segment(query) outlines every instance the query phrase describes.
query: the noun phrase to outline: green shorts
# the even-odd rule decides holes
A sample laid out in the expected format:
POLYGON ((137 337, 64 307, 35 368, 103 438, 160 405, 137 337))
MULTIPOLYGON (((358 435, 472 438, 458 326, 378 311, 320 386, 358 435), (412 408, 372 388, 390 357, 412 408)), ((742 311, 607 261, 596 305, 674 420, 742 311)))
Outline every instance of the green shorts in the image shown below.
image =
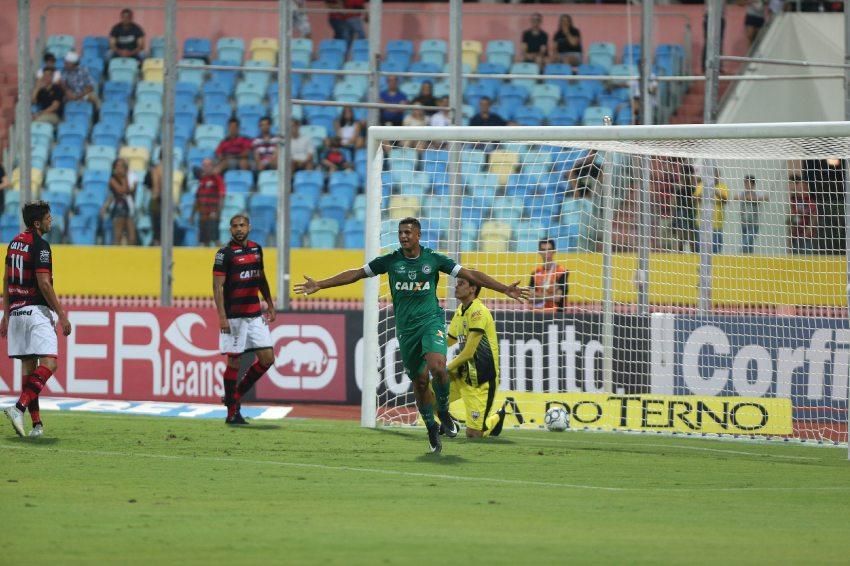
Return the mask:
POLYGON ((396 331, 399 343, 403 364, 412 381, 424 371, 426 366, 425 357, 426 353, 438 353, 446 357, 447 351, 445 325, 444 321, 436 319, 425 323, 414 329, 406 331, 396 331))

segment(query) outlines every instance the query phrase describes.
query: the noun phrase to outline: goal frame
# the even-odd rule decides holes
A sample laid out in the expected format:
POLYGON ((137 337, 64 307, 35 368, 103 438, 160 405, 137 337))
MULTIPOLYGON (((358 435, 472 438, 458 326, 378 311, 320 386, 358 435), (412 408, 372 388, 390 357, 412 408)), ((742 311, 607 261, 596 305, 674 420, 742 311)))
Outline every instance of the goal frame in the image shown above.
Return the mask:
MULTIPOLYGON (((694 125, 535 127, 514 126, 496 127, 399 127, 379 126, 368 128, 367 158, 365 244, 365 261, 369 261, 380 254, 383 149, 383 142, 443 140, 454 142, 602 142, 712 140, 739 139, 850 137, 850 122, 760 123, 694 125)), ((365 280, 363 308, 363 320, 364 352, 362 366, 361 426, 371 428, 377 427, 377 396, 380 347, 378 331, 380 282, 377 277, 365 280)), ((603 316, 612 320, 612 303, 608 291, 611 287, 610 272, 603 275, 606 289, 603 301, 603 316)), ((612 253, 609 231, 603 229, 603 266, 609 266, 612 253)), ((845 197, 848 204, 845 210, 846 228, 850 242, 850 175, 845 175, 845 197)), ((610 385, 610 353, 604 353, 603 363, 609 365, 606 380, 610 385)), ((850 282, 850 254, 845 254, 847 259, 845 270, 850 282)), ((850 283, 845 292, 850 306, 850 283)), ((713 178, 705 178, 706 182, 713 185, 713 178)), ((608 333, 603 329, 603 344, 608 333)), ((712 199, 704 198, 703 206, 712 199)), ((710 220, 711 214, 702 216, 710 220)), ((450 175, 458 172, 449 170, 450 175)))

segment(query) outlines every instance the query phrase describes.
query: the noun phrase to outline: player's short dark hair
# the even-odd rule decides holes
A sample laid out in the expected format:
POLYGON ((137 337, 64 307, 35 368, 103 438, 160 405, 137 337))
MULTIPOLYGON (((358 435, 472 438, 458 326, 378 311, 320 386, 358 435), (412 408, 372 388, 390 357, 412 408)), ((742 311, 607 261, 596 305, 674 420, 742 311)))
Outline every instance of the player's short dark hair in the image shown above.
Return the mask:
POLYGON ((133 16, 133 12, 132 10, 128 8, 125 8, 121 10, 120 14, 121 16, 128 15, 132 17, 133 16))
POLYGON ((271 123, 272 119, 268 116, 264 116, 260 118, 258 123, 262 123, 263 121, 267 121, 271 123))
POLYGON ((400 220, 398 224, 399 228, 400 227, 405 224, 410 224, 415 226, 421 233, 421 224, 419 220, 413 217, 407 217, 400 220))
POLYGON ((232 123, 237 123, 235 124, 240 125, 240 121, 239 119, 235 117, 231 117, 228 121, 228 125, 232 123))
POLYGON ((25 204, 22 209, 23 220, 27 228, 32 228, 35 221, 42 221, 46 215, 50 212, 50 205, 46 201, 38 200, 25 204))
POLYGON ((538 251, 543 244, 548 244, 551 246, 551 250, 554 251, 556 250, 555 240, 553 239, 540 239, 538 243, 538 251))
POLYGON ((230 218, 229 225, 231 225, 237 219, 241 218, 245 220, 248 225, 250 225, 250 219, 248 215, 244 213, 237 213, 230 218))

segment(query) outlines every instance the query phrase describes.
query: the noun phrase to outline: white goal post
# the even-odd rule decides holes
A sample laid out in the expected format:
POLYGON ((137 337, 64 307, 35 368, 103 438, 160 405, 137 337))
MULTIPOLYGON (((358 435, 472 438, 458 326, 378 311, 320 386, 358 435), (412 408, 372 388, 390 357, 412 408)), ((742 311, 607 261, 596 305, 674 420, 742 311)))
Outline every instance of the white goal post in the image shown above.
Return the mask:
MULTIPOLYGON (((518 304, 486 289, 480 297, 494 314, 499 332, 501 381, 497 403, 508 396, 516 398, 527 414, 524 427, 541 425, 540 412, 553 403, 564 404, 571 416, 570 429, 634 430, 797 439, 832 444, 847 443, 848 377, 850 373, 850 329, 848 325, 847 246, 850 145, 850 122, 826 123, 577 127, 373 127, 368 130, 365 247, 366 262, 394 248, 398 218, 415 215, 423 222, 422 243, 502 281, 536 285, 531 304, 518 304), (556 248, 553 259, 538 251, 539 246, 556 248)), ((361 426, 417 423, 415 404, 397 352, 389 291, 383 276, 365 280, 361 426)), ((450 280, 438 289, 449 318, 455 307, 450 280)))

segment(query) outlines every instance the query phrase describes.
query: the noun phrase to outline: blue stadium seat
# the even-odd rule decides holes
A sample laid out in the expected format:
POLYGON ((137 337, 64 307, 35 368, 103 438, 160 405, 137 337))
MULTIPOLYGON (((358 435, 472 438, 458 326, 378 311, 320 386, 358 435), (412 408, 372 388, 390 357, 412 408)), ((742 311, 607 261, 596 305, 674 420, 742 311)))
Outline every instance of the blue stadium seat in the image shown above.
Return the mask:
POLYGON ((77 178, 76 169, 55 167, 48 170, 44 185, 52 191, 71 193, 76 186, 77 178))
POLYGON ((527 106, 518 108, 513 118, 519 126, 538 126, 542 125, 545 116, 542 110, 534 106, 527 106))
POLYGON ((196 37, 191 37, 184 40, 183 57, 189 59, 201 59, 205 61, 209 61, 211 56, 212 48, 211 42, 208 38, 196 37))
POLYGON ((201 166, 202 161, 207 158, 214 158, 214 148, 203 147, 194 147, 190 148, 187 157, 187 164, 190 170, 190 171, 201 166))
POLYGON ((66 121, 70 119, 73 120, 78 117, 82 118, 87 123, 91 121, 94 113, 93 105, 89 102, 85 101, 71 101, 66 104, 64 110, 66 121))
POLYGON ((324 174, 320 171, 311 171, 303 170, 295 173, 293 177, 293 193, 312 197, 313 209, 317 205, 320 193, 322 192, 325 182, 324 174))
POLYGON ((10 241, 16 237, 20 232, 20 222, 18 214, 16 210, 14 213, 8 212, 0 216, 0 234, 4 241, 10 241))
POLYGON ((191 68, 178 68, 178 82, 185 82, 194 84, 200 87, 203 83, 205 71, 197 67, 204 65, 203 61, 197 59, 184 59, 179 60, 179 65, 189 67, 191 68))
POLYGON ((228 104, 210 104, 203 107, 203 120, 205 124, 212 125, 217 125, 224 129, 226 129, 228 122, 232 115, 232 107, 228 104))
POLYGON ((368 39, 355 39, 351 45, 351 61, 358 61, 369 62, 369 52, 368 39))
POLYGON ((139 70, 139 61, 134 58, 126 57, 116 57, 110 60, 108 67, 109 80, 112 81, 128 83, 132 84, 135 83, 139 70))
POLYGON ((321 217, 326 218, 335 219, 339 226, 343 224, 348 212, 349 208, 346 204, 342 202, 332 195, 326 194, 319 199, 318 209, 321 217))
POLYGON ((81 184, 82 190, 89 190, 89 187, 97 187, 102 186, 104 196, 105 196, 109 179, 111 175, 111 169, 91 169, 87 167, 83 173, 81 184))
POLYGON ((308 38, 293 38, 291 41, 291 57, 292 61, 298 61, 308 66, 312 58, 313 44, 312 40, 308 38))
POLYGON ((253 184, 253 174, 251 171, 243 170, 227 170, 224 175, 224 180, 227 192, 230 193, 239 193, 246 194, 250 192, 253 184))
POLYGON ((110 122, 119 125, 122 129, 127 120, 129 113, 129 107, 126 102, 118 101, 103 101, 100 110, 100 122, 110 122))
POLYGON ((95 192, 89 192, 84 190, 78 193, 74 200, 74 207, 76 214, 82 217, 93 217, 96 219, 105 202, 101 195, 95 192))
POLYGON ((107 55, 108 45, 108 37, 102 36, 86 36, 83 40, 81 48, 81 57, 91 56, 103 59, 107 55), (102 48, 104 44, 103 40, 105 40, 105 48, 102 48))
POLYGON ((641 44, 627 44, 623 46, 620 63, 624 64, 638 66, 640 65, 641 51, 641 44))
MULTIPOLYGON (((64 217, 71 208, 73 197, 72 192, 53 191, 49 190, 42 193, 41 198, 49 203, 51 208, 51 213, 53 217, 64 217)), ((9 204, 7 201, 6 205, 8 208, 9 204)), ((15 209, 18 207, 16 206, 11 209, 15 209)))
POLYGON ((165 46, 165 38, 162 36, 155 36, 151 38, 150 47, 150 57, 155 58, 164 58, 165 46))
POLYGON ((75 48, 75 38, 71 35, 58 35, 51 35, 48 37, 45 50, 55 55, 58 62, 64 58, 65 54, 75 48))
POLYGON ((142 147, 151 152, 156 136, 156 131, 152 125, 143 123, 132 123, 126 130, 125 135, 126 145, 133 147, 142 147))
POLYGON ((175 221, 177 230, 175 232, 175 240, 179 246, 190 247, 195 247, 199 245, 198 231, 198 227, 196 223, 190 222, 182 218, 180 218, 175 221))
MULTIPOLYGON (((438 73, 442 71, 442 66, 426 62, 413 62, 409 68, 409 72, 426 73, 438 73)), ((420 76, 422 77, 413 77, 412 80, 418 84, 427 81, 433 82, 437 79, 434 77, 420 76)))
POLYGON ((307 229, 317 204, 317 200, 312 200, 310 196, 302 194, 293 193, 290 198, 290 217, 291 227, 298 232, 303 234, 307 229))
POLYGON ((31 141, 33 145, 46 145, 49 147, 53 140, 54 128, 52 124, 44 122, 32 122, 31 127, 31 141))
POLYGON ((531 103, 542 111, 544 115, 549 115, 554 108, 558 106, 561 100, 562 93, 558 86, 551 84, 539 84, 534 86, 531 92, 531 103))
POLYGON ((604 120, 602 119, 606 116, 614 118, 614 113, 612 109, 608 107, 598 106, 591 106, 586 108, 583 114, 582 121, 582 125, 591 126, 597 126, 604 125, 604 120))
POLYGON ((128 105, 132 91, 132 84, 124 82, 118 82, 109 80, 104 83, 102 90, 104 102, 115 101, 128 105))
POLYGON ((320 42, 317 53, 318 59, 335 59, 344 60, 348 47, 346 41, 341 39, 325 39, 320 42))
POLYGON ((87 122, 83 122, 74 120, 76 121, 67 121, 60 123, 57 132, 57 143, 61 145, 70 145, 83 146, 88 135, 88 129, 87 122))
POLYGON ((237 37, 221 37, 216 43, 216 47, 217 59, 224 62, 241 65, 244 57, 245 48, 244 39, 237 37))
POLYGON ((94 245, 96 238, 98 220, 97 219, 97 214, 93 215, 72 215, 69 221, 68 234, 70 243, 78 245, 94 245))
POLYGON ((178 81, 175 86, 175 91, 177 98, 184 97, 193 100, 198 95, 199 91, 199 86, 193 83, 183 82, 178 81))
POLYGON ((245 105, 237 108, 237 117, 240 121, 240 129, 242 134, 249 138, 254 138, 259 136, 259 120, 267 115, 268 111, 264 105, 245 105))
POLYGON ((329 218, 315 218, 309 222, 308 234, 310 242, 310 247, 318 249, 332 249, 336 247, 336 242, 339 231, 339 224, 336 220, 329 218))
POLYGON ((201 124, 196 127, 194 141, 200 147, 205 147, 215 149, 219 143, 224 137, 225 133, 225 129, 223 126, 215 124, 201 124))
POLYGON ((60 144, 53 148, 51 156, 51 166, 55 168, 74 170, 78 168, 80 160, 82 156, 82 150, 83 146, 80 144, 60 144))
POLYGON ((277 171, 271 170, 266 170, 259 173, 257 187, 259 194, 270 195, 279 195, 279 176, 277 171))
POLYGON ((361 249, 365 248, 365 224, 363 220, 352 218, 345 222, 342 234, 343 234, 343 248, 350 249, 361 249))
POLYGON ((237 84, 235 93, 237 106, 252 105, 258 105, 262 104, 267 88, 266 84, 242 80, 237 84))
POLYGON ((529 89, 523 85, 510 83, 506 83, 501 85, 498 91, 497 100, 499 105, 508 107, 517 108, 525 104, 529 96, 529 89))
POLYGON ((419 60, 423 62, 432 63, 441 67, 445 63, 445 59, 447 54, 447 45, 446 41, 439 39, 427 39, 420 42, 419 55, 419 60))
POLYGON ((263 243, 274 233, 276 222, 278 200, 277 196, 258 194, 252 197, 249 204, 248 212, 251 218, 251 225, 253 237, 259 240, 263 243))
POLYGON ((141 81, 137 83, 135 91, 135 100, 137 105, 140 103, 147 103, 162 104, 163 90, 163 82, 141 81))
POLYGON ((329 194, 333 195, 348 207, 352 205, 355 196, 360 185, 360 179, 358 174, 353 171, 338 171, 330 174, 328 181, 328 190, 329 194))
POLYGON ((100 84, 103 78, 103 74, 105 63, 103 59, 99 57, 84 54, 80 60, 80 65, 88 71, 92 79, 96 85, 100 84))

